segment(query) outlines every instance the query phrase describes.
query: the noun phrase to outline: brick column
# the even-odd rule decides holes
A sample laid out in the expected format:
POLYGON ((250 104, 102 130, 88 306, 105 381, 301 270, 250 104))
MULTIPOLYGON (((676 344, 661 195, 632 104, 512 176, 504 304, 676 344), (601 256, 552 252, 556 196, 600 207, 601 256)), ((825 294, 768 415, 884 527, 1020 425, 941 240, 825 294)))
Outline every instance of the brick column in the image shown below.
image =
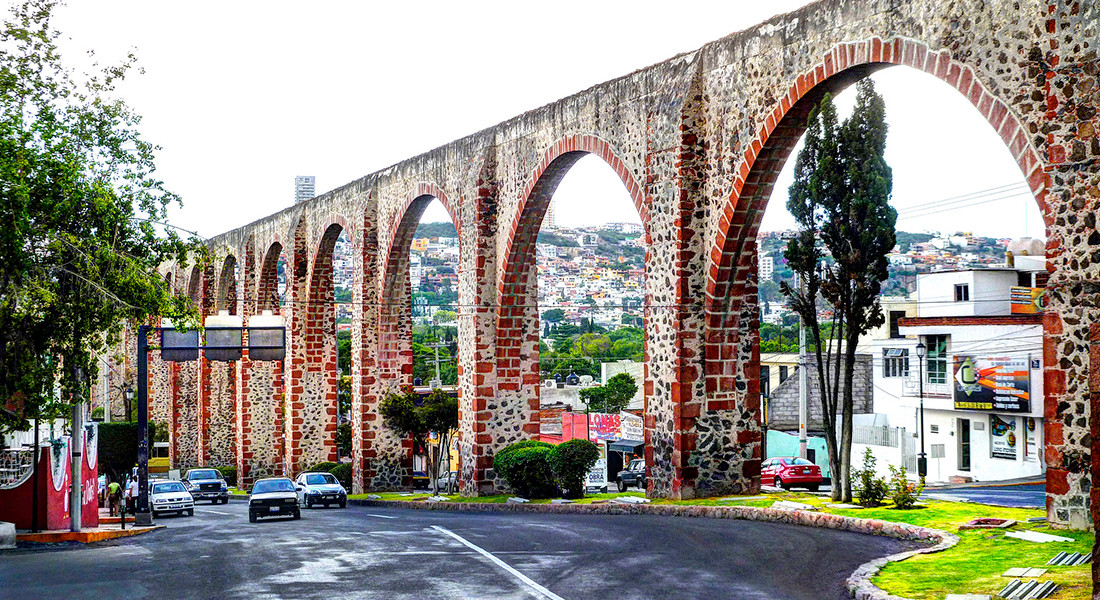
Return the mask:
POLYGON ((353 315, 351 349, 352 404, 351 409, 352 441, 352 485, 354 493, 362 493, 374 487, 376 481, 387 469, 378 464, 379 453, 375 446, 383 432, 381 419, 378 413, 380 382, 377 374, 381 365, 378 359, 379 339, 380 309, 376 300, 381 286, 379 274, 379 248, 376 204, 370 201, 374 195, 368 195, 361 204, 364 208, 362 215, 355 218, 362 227, 352 233, 352 253, 355 264, 353 279, 353 315))
POLYGON ((292 477, 312 465, 304 464, 303 453, 303 432, 305 404, 305 376, 308 353, 306 334, 306 321, 309 301, 308 292, 309 256, 306 237, 307 222, 304 214, 295 229, 294 238, 288 252, 286 279, 284 313, 287 323, 286 339, 287 345, 284 374, 286 391, 284 409, 284 473, 292 477))

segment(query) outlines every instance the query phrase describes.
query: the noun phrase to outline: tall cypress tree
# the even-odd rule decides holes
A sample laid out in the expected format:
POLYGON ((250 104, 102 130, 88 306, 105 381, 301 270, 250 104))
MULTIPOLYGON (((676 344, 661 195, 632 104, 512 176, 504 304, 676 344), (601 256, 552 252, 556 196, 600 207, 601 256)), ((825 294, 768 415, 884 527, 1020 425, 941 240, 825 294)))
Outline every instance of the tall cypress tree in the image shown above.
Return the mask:
POLYGON ((792 310, 801 315, 813 337, 817 361, 816 369, 821 391, 822 418, 833 481, 833 499, 851 501, 852 495, 850 481, 855 353, 860 335, 885 322, 879 301, 881 282, 888 278, 886 254, 895 246, 896 211, 888 205, 892 186, 892 173, 884 158, 887 129, 884 103, 869 78, 857 83, 857 101, 852 115, 839 126, 831 95, 827 94, 810 114, 804 146, 796 162, 795 180, 789 189, 788 208, 799 224, 798 235, 788 243, 785 257, 802 282, 797 290, 783 284, 782 291, 789 299, 792 310), (829 340, 823 340, 819 320, 819 298, 831 306, 833 312, 829 340), (838 412, 841 420, 839 441, 836 427, 838 412))

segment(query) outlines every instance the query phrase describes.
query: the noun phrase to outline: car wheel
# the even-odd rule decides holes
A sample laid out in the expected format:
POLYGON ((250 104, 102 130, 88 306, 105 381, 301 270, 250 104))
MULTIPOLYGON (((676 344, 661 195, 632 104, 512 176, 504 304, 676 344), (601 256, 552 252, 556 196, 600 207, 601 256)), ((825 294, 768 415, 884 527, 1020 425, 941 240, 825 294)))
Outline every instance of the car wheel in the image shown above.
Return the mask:
POLYGON ((617 487, 619 492, 624 492, 627 490, 627 486, 625 482, 621 479, 619 479, 617 483, 617 487))
POLYGON ((257 522, 257 518, 256 514, 250 511, 249 514, 249 522, 251 523, 255 523, 257 522))
POLYGON ((342 508, 346 508, 347 504, 347 502, 348 501, 344 500, 339 503, 339 507, 342 508))
POLYGON ((221 503, 224 504, 228 504, 229 501, 228 497, 226 497, 221 499, 221 503))
POLYGON ((639 478, 637 483, 639 490, 644 491, 646 490, 646 482, 644 478, 639 478))
POLYGON ((194 514, 194 509, 192 508, 193 509, 189 509, 186 511, 188 516, 193 516, 194 514))
POLYGON ((816 492, 820 489, 818 484, 812 484, 807 486, 808 490, 811 492, 816 492))
POLYGON ((295 512, 293 516, 293 519, 297 520, 301 518, 301 514, 300 510, 295 512))
POLYGON ((305 506, 307 509, 311 509, 313 505, 311 500, 312 499, 306 498, 305 502, 305 506))
POLYGON ((156 511, 150 511, 150 514, 152 518, 157 518, 158 514, 156 511))
POLYGON ((778 487, 784 490, 788 490, 789 489, 787 485, 785 485, 780 476, 777 475, 775 478, 775 487, 778 487))

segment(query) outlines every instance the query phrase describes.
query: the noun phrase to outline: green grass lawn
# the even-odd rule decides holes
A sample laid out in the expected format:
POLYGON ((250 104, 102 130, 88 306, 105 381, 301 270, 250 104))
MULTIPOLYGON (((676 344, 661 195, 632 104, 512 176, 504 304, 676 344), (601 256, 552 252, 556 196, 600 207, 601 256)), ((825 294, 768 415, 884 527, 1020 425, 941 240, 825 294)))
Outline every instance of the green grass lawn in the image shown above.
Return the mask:
MULTIPOLYGON (((1089 552, 1094 538, 1088 533, 1052 529, 1044 523, 1026 524, 1028 517, 1044 517, 1044 511, 1037 509, 1011 509, 978 504, 931 500, 912 510, 899 510, 890 505, 867 509, 832 509, 825 505, 833 502, 826 497, 802 493, 767 493, 765 498, 750 496, 743 499, 710 498, 682 501, 654 499, 653 504, 768 506, 780 498, 810 504, 825 512, 861 518, 898 522, 939 529, 959 535, 960 541, 956 546, 944 552, 922 555, 888 565, 872 580, 876 585, 890 593, 915 600, 940 600, 950 593, 979 593, 993 595, 1009 581, 999 575, 1011 567, 1037 567, 1049 569, 1041 579, 1055 581, 1061 587, 1051 598, 1062 600, 1086 600, 1091 598, 1091 564, 1072 567, 1048 567, 1044 564, 1059 551, 1089 552), (1004 530, 981 530, 959 531, 958 526, 976 517, 1012 518, 1018 522, 1009 531, 1034 530, 1072 538, 1074 542, 1059 542, 1040 544, 1004 537, 1004 530)), ((507 495, 467 498, 448 494, 448 500, 457 502, 506 503, 507 495)), ((431 493, 407 495, 395 492, 379 493, 382 500, 424 501, 431 493)), ((579 504, 625 496, 644 496, 641 492, 592 494, 578 500, 579 504)), ((531 504, 547 504, 550 500, 533 500, 531 504)), ((348 496, 365 500, 367 494, 348 496)))

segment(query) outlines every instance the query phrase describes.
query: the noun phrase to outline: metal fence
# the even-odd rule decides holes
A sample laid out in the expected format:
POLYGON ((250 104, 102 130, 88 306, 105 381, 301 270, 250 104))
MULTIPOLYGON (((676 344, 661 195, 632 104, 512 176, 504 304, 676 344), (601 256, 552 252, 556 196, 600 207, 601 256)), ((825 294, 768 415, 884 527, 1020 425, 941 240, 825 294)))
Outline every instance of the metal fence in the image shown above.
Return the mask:
POLYGON ((30 477, 33 467, 33 449, 9 449, 0 451, 0 489, 9 489, 20 485, 30 477))

